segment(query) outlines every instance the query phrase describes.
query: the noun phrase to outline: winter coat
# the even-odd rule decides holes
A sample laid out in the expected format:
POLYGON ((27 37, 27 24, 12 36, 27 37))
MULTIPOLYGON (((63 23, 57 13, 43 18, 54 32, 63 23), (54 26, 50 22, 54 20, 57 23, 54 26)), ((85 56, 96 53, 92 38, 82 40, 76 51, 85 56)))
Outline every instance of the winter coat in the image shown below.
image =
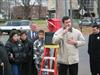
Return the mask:
POLYGON ((100 32, 96 34, 90 34, 89 37, 88 50, 89 55, 93 57, 95 57, 99 59, 100 59, 100 32))
MULTIPOLYGON (((1 41, 0 43, 0 64, 3 63, 4 63, 4 75, 12 75, 11 69, 11 65, 10 65, 7 53, 5 48, 3 44, 2 43, 1 41)), ((0 66, 0 75, 3 75, 1 74, 3 71, 3 67, 0 66)))
POLYGON ((22 59, 24 59, 23 63, 26 63, 31 61, 32 60, 33 50, 33 44, 31 40, 27 39, 23 41, 22 40, 23 50, 24 48, 23 54, 26 56, 22 59))
POLYGON ((43 53, 44 45, 44 39, 37 39, 34 43, 34 51, 36 55, 36 52, 39 52, 41 55, 43 53))
POLYGON ((34 43, 34 48, 33 46, 34 50, 34 58, 32 59, 35 59, 35 63, 38 64, 40 64, 42 59, 44 48, 44 39, 37 39, 34 43))
POLYGON ((74 28, 72 28, 72 31, 70 31, 64 34, 65 35, 62 34, 64 29, 62 28, 61 28, 57 31, 56 31, 53 37, 53 43, 55 44, 59 44, 60 45, 60 49, 58 54, 58 58, 57 59, 58 63, 67 64, 74 64, 79 62, 79 54, 78 47, 79 47, 85 44, 85 40, 81 32, 78 30, 74 28), (67 41, 71 38, 72 38, 76 40, 77 42, 77 44, 73 45, 67 43, 67 41))
POLYGON ((25 56, 23 52, 24 50, 21 42, 18 41, 14 43, 8 40, 5 46, 6 50, 7 50, 8 56, 10 63, 17 63, 15 64, 23 63, 24 59, 23 59, 25 56), (12 53, 13 57, 13 58, 10 57, 12 53))

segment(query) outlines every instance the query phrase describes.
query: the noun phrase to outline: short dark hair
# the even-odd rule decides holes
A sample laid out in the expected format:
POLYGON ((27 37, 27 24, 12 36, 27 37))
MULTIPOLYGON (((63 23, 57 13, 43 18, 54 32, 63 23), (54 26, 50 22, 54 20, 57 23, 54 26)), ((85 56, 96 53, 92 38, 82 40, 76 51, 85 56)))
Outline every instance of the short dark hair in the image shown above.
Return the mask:
POLYGON ((2 32, 3 33, 1 29, 0 30, 0 36, 2 36, 2 32))
POLYGON ((63 24, 65 22, 63 21, 70 19, 70 17, 66 16, 65 15, 62 19, 63 24))
POLYGON ((24 34, 27 35, 26 31, 20 31, 20 36, 24 34))
POLYGON ((92 28, 95 28, 95 26, 98 30, 100 27, 99 25, 93 25, 92 28))
POLYGON ((16 30, 12 30, 9 35, 10 40, 15 34, 18 34, 18 31, 16 30))
POLYGON ((45 33, 44 30, 39 30, 39 33, 45 33))

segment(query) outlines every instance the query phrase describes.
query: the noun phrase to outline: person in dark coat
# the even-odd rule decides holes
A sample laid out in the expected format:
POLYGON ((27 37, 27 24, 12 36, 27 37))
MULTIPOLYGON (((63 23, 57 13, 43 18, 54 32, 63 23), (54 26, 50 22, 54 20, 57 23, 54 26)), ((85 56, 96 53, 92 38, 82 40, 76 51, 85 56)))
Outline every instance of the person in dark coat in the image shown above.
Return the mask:
POLYGON ((30 68, 34 66, 31 66, 32 62, 32 58, 33 50, 33 46, 32 41, 28 39, 27 33, 25 31, 21 31, 20 34, 20 38, 23 45, 24 52, 23 50, 25 57, 23 58, 24 60, 21 66, 22 71, 21 75, 32 75, 32 71, 34 71, 30 68))
POLYGON ((0 75, 12 75, 11 68, 11 66, 9 62, 7 53, 5 49, 4 45, 1 40, 2 34, 1 30, 0 32, 0 75))
POLYGON ((24 51, 22 46, 22 42, 21 44, 19 37, 19 32, 17 30, 13 30, 12 32, 11 30, 11 34, 10 32, 9 38, 5 45, 6 50, 7 50, 9 61, 10 62, 13 74, 14 75, 20 75, 21 70, 20 67, 23 61, 25 60, 23 59, 24 57, 23 51, 24 51))
MULTIPOLYGON (((34 45, 34 41, 38 39, 38 35, 37 26, 36 24, 31 24, 30 27, 31 30, 27 33, 28 37, 32 42, 34 45)), ((32 65, 31 65, 33 70, 32 75, 37 75, 37 70, 35 64, 35 60, 32 60, 32 65)), ((33 49, 33 51, 34 51, 34 50, 33 49)))
POLYGON ((31 24, 30 27, 31 30, 27 33, 29 39, 34 43, 34 41, 38 39, 38 35, 37 26, 36 24, 31 24))
POLYGON ((92 29, 93 33, 89 35, 89 39, 88 48, 88 52, 90 60, 90 65, 91 75, 95 75, 99 74, 100 75, 100 29, 99 31, 100 27, 100 26, 96 25, 95 25, 91 27, 93 28, 92 29))

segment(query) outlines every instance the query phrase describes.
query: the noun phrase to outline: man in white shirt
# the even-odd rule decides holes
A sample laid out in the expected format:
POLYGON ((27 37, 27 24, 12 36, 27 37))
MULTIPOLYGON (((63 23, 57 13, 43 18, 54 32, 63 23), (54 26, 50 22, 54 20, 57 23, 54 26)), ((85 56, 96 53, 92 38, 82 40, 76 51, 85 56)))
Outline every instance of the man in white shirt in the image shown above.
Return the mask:
POLYGON ((68 75, 66 74, 73 75, 78 75, 78 68, 79 58, 79 54, 78 47, 79 47, 85 44, 85 40, 81 32, 78 30, 72 27, 71 20, 69 17, 65 16, 62 18, 62 21, 64 25, 63 27, 56 31, 53 37, 53 42, 54 44, 58 44, 60 45, 60 49, 58 55, 57 61, 59 66, 58 68, 59 72, 59 75, 68 75))

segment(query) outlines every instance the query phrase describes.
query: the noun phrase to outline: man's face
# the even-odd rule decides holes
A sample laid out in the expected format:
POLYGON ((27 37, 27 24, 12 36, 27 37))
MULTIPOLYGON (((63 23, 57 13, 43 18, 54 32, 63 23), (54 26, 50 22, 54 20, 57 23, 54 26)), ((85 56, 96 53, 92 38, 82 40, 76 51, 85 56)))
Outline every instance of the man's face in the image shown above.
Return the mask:
POLYGON ((93 27, 92 29, 93 33, 98 33, 99 31, 100 30, 96 27, 93 27))
POLYGON ((69 18, 68 20, 64 20, 64 28, 68 28, 67 27, 71 28, 71 20, 69 18))
POLYGON ((36 31, 37 29, 36 25, 32 24, 34 25, 31 25, 30 27, 32 31, 36 31))
POLYGON ((27 35, 25 34, 23 34, 20 36, 21 40, 26 40, 27 39, 27 35))
POLYGON ((46 36, 45 35, 44 33, 39 33, 39 38, 42 39, 46 36))

